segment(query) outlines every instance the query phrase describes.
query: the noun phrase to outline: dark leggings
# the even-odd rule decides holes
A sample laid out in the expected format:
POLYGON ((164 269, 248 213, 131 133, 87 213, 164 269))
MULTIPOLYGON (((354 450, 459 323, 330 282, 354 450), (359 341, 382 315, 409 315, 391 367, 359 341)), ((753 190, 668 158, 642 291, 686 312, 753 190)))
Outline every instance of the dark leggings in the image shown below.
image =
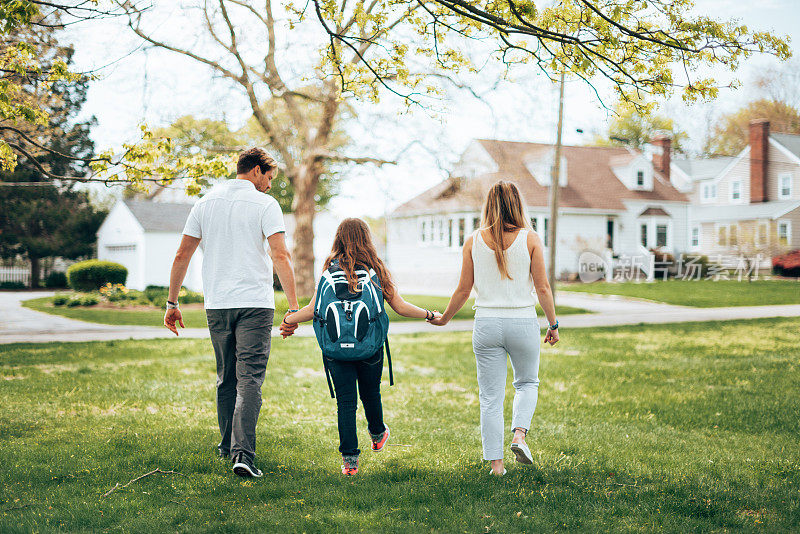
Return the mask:
POLYGON ((357 432, 356 430, 357 390, 362 402, 370 434, 379 435, 385 430, 380 393, 380 384, 383 366, 383 348, 372 357, 359 361, 342 361, 326 358, 326 363, 334 385, 337 403, 338 415, 338 427, 340 442, 339 451, 344 455, 359 455, 357 432))

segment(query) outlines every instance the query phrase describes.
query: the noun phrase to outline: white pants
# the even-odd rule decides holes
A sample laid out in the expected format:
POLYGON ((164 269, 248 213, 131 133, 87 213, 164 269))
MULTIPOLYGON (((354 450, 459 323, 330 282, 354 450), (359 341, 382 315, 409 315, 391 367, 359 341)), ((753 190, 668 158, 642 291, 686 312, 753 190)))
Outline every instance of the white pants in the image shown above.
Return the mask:
POLYGON ((507 371, 506 354, 510 356, 514 377, 513 386, 515 390, 513 405, 511 429, 518 428, 529 429, 538 399, 538 376, 540 345, 538 321, 534 318, 513 318, 477 317, 474 322, 473 337, 473 349, 476 356, 480 406, 480 418, 484 460, 503 459, 504 439, 504 418, 503 409, 507 371))

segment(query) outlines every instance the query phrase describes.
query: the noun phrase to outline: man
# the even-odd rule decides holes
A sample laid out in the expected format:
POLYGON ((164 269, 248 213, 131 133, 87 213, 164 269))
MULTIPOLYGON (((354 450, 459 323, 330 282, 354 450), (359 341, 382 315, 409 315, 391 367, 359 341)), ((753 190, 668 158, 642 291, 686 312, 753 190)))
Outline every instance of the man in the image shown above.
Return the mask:
POLYGON ((294 275, 290 255, 284 240, 284 221, 278 202, 268 194, 277 163, 260 148, 252 148, 239 155, 236 178, 217 185, 193 206, 186 223, 182 239, 173 263, 164 325, 178 336, 177 323, 184 327, 178 303, 179 292, 191 258, 199 243, 203 243, 203 281, 205 306, 212 344, 216 355, 218 420, 221 436, 218 451, 220 457, 233 459, 233 472, 242 477, 260 477, 263 473, 255 466, 256 426, 262 401, 261 391, 271 344, 271 333, 274 313, 273 264, 289 302, 290 311, 298 309, 294 275), (269 245, 269 257, 265 250, 265 238, 269 245))

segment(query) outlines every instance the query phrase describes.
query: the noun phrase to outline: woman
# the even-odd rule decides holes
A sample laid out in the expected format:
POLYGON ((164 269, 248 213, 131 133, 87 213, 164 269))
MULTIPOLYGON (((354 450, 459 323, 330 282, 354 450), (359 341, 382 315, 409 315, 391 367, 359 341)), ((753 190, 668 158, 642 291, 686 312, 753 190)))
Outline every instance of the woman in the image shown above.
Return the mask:
MULTIPOLYGON (((332 378, 336 395, 338 415, 339 451, 342 455, 342 473, 350 477, 358 472, 360 452, 356 429, 357 392, 361 399, 372 443, 371 450, 377 452, 382 451, 389 437, 389 429, 384 423, 380 387, 383 364, 383 348, 368 358, 356 361, 342 361, 326 357, 326 364, 332 378)), ((335 261, 344 272, 352 293, 360 292, 356 271, 363 266, 373 269, 377 275, 383 291, 383 296, 391 308, 401 316, 429 320, 440 317, 437 312, 418 307, 405 301, 394 286, 390 273, 378 256, 368 226, 359 218, 349 218, 342 221, 337 230, 330 255, 325 261, 323 270, 327 270, 335 261)), ((313 318, 316 299, 316 290, 310 303, 300 310, 287 314, 281 327, 284 337, 290 335, 297 323, 308 321, 313 318)))
POLYGON ((473 348, 476 357, 481 415, 481 429, 484 459, 491 461, 491 474, 502 476, 505 472, 503 459, 504 439, 503 407, 507 369, 506 354, 510 356, 514 377, 515 392, 511 427, 514 434, 511 446, 518 462, 532 464, 532 456, 525 440, 537 402, 539 381, 538 377, 540 342, 535 306, 534 288, 550 325, 544 340, 553 346, 559 339, 553 296, 546 276, 542 241, 530 227, 517 186, 511 182, 499 181, 490 188, 484 207, 481 227, 464 243, 462 269, 459 283, 442 317, 430 321, 436 325, 444 325, 458 312, 467 300, 474 285, 476 290, 473 348))

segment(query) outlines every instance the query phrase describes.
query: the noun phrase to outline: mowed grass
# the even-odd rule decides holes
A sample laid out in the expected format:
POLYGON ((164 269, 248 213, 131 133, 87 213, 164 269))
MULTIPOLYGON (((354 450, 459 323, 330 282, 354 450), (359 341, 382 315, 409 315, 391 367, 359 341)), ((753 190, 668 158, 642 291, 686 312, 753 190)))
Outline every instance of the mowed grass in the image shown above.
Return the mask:
MULTIPOLYGON (((156 308, 143 310, 139 309, 84 307, 54 307, 51 303, 51 296, 24 301, 22 305, 34 310, 89 322, 105 324, 122 325, 161 326, 165 311, 156 308)), ((449 301, 449 297, 424 296, 412 295, 403 297, 410 302, 424 308, 443 312, 449 301)), ((207 318, 204 310, 200 308, 181 309, 186 328, 207 328, 207 318)), ((288 301, 283 293, 275 293, 276 309, 273 325, 279 325, 288 308, 288 301)), ((453 319, 471 319, 475 316, 472 309, 473 299, 469 299, 462 309, 455 315, 453 319)), ((567 314, 586 313, 584 309, 558 305, 556 309, 558 316, 567 314)), ((388 315, 391 321, 421 320, 402 317, 387 307, 388 315)), ((540 317, 545 317, 542 310, 537 304, 537 312, 540 317)))
POLYGON ((735 280, 701 280, 697 281, 683 280, 661 280, 650 283, 623 282, 619 283, 598 282, 587 284, 564 284, 559 286, 560 290, 617 295, 647 299, 677 305, 701 307, 750 306, 761 305, 800 304, 800 281, 784 280, 768 280, 740 281, 735 280))
MULTIPOLYGON (((214 398, 214 358, 207 340, 171 340, 0 346, 0 486, 0 532, 52 531, 225 532, 546 532, 572 529, 586 532, 791 531, 800 528, 800 376, 797 348, 800 344, 800 319, 746 321, 562 331, 563 342, 542 351, 540 398, 528 440, 536 460, 531 468, 510 462, 506 478, 492 478, 481 460, 478 395, 469 332, 393 337, 396 386, 383 388, 384 409, 393 437, 385 453, 363 452, 361 472, 350 480, 340 475, 334 401, 329 398, 318 351, 312 339, 275 340, 263 390, 264 402, 258 426, 258 462, 266 475, 260 480, 241 480, 212 455, 218 438, 214 398), (107 492, 157 468, 181 474, 154 474, 104 496, 107 492)), ((359 410, 359 439, 368 442, 363 413, 359 410)), ((510 375, 505 417, 510 417, 510 375)))

